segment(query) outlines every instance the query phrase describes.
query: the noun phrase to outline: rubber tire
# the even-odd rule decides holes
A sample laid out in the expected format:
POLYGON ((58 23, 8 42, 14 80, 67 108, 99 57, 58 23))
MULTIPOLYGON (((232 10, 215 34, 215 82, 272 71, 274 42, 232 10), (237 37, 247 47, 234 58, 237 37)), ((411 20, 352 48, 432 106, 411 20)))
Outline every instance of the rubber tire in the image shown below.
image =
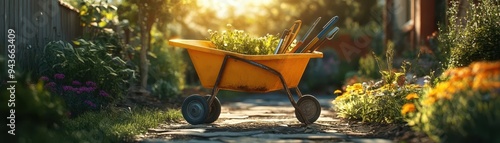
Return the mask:
POLYGON ((205 120, 208 116, 209 112, 209 109, 208 104, 204 97, 196 94, 188 97, 183 102, 181 111, 184 118, 187 122, 193 125, 201 124, 205 122, 205 120))
MULTIPOLYGON (((298 109, 302 110, 306 117, 305 117, 309 122, 310 123, 314 123, 319 117, 321 113, 321 107, 318 100, 314 96, 310 95, 304 95, 297 101, 298 109)), ((298 110, 295 110, 295 113, 296 117, 300 122, 305 123, 303 119, 303 118, 300 117, 299 114, 298 110)))
MULTIPOLYGON (((205 118, 205 123, 212 123, 216 121, 219 117, 221 113, 221 106, 220 101, 216 96, 215 99, 210 107, 212 109, 209 113, 206 119, 205 118)), ((206 95, 208 96, 205 96, 205 99, 207 103, 207 105, 209 101, 208 100, 210 97, 210 95, 206 95)))

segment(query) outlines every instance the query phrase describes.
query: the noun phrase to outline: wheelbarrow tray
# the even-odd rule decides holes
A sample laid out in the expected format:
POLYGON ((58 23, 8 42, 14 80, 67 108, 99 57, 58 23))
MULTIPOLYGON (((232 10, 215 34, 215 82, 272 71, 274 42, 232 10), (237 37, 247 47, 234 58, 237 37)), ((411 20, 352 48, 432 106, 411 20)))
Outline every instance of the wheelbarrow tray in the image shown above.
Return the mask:
MULTIPOLYGON (((188 53, 203 87, 208 88, 214 88, 218 76, 225 57, 229 55, 261 64, 266 66, 280 73, 288 86, 288 88, 297 88, 306 67, 311 57, 312 58, 322 58, 324 54, 316 51, 312 53, 291 53, 271 55, 248 55, 216 49, 214 44, 206 40, 193 40, 175 39, 173 40, 169 40, 169 45, 187 49, 188 53)), ((281 82, 279 77, 263 68, 249 64, 240 60, 232 58, 227 60, 224 71, 222 71, 218 88, 226 90, 262 93, 274 91, 283 89, 283 85, 281 82)))

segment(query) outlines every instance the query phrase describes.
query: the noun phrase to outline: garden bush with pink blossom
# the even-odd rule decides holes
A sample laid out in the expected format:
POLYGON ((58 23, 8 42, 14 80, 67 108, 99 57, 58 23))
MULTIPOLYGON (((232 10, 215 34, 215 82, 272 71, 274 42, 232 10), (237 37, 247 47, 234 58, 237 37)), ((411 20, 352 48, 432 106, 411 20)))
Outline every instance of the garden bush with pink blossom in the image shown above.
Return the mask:
POLYGON ((45 86, 55 94, 62 96, 73 114, 79 114, 88 110, 95 110, 115 103, 123 98, 129 86, 129 83, 135 79, 134 72, 127 63, 120 58, 109 53, 106 42, 97 40, 93 41, 88 41, 81 39, 74 42, 76 47, 62 41, 57 41, 51 42, 44 47, 44 52, 40 58, 42 64, 39 69, 41 78, 46 82, 45 86))
POLYGON ((57 73, 52 76, 43 76, 39 79, 45 83, 45 88, 52 93, 60 96, 65 101, 67 109, 70 109, 70 116, 75 116, 87 111, 95 111, 108 106, 113 102, 113 98, 105 89, 99 88, 98 84, 92 81, 82 81, 74 80, 65 77, 65 75, 61 73, 57 73))

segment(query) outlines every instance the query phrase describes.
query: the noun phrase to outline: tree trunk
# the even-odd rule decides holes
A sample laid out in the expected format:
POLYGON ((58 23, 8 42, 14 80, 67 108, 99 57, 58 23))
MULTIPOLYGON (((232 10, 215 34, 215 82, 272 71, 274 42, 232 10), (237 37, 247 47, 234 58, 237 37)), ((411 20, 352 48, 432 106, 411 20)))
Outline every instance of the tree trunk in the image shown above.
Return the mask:
MULTIPOLYGON (((140 60, 140 90, 142 91, 146 91, 147 85, 148 75, 148 71, 149 63, 147 57, 147 53, 149 46, 149 41, 150 31, 145 21, 140 21, 139 23, 141 31, 141 41, 140 60)), ((140 9, 139 12, 139 17, 145 17, 146 13, 140 9)))

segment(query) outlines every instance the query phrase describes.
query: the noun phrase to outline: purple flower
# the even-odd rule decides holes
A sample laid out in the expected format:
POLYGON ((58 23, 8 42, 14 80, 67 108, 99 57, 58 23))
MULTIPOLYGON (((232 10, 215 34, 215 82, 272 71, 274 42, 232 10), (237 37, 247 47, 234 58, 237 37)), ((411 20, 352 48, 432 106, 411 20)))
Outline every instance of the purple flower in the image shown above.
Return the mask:
POLYGON ((83 102, 87 104, 90 106, 95 108, 96 106, 92 101, 86 100, 83 102))
POLYGON ((102 96, 106 97, 110 95, 109 94, 102 90, 100 90, 99 95, 102 96))
POLYGON ((86 85, 92 87, 96 87, 97 86, 95 82, 89 81, 88 82, 87 80, 86 85))
POLYGON ((46 84, 45 87, 47 89, 51 91, 55 91, 55 89, 56 83, 54 82, 50 82, 46 84))
POLYGON ((88 87, 80 87, 78 90, 82 92, 89 92, 87 88, 88 87))
POLYGON ((45 85, 47 87, 51 87, 52 88, 56 86, 56 83, 54 82, 50 82, 45 85))
POLYGON ((64 79, 65 77, 65 75, 63 74, 55 74, 54 77, 56 79, 64 79))
POLYGON ((76 86, 80 86, 81 84, 81 82, 75 80, 75 81, 72 82, 72 84, 76 86))
POLYGON ((81 87, 80 86, 79 91, 84 92, 85 92, 89 93, 94 91, 96 89, 92 87, 81 87))
POLYGON ((45 81, 49 81, 49 78, 45 76, 43 76, 39 78, 41 79, 39 80, 45 81))
POLYGON ((63 86, 63 90, 66 91, 73 91, 73 87, 71 86, 63 86))

